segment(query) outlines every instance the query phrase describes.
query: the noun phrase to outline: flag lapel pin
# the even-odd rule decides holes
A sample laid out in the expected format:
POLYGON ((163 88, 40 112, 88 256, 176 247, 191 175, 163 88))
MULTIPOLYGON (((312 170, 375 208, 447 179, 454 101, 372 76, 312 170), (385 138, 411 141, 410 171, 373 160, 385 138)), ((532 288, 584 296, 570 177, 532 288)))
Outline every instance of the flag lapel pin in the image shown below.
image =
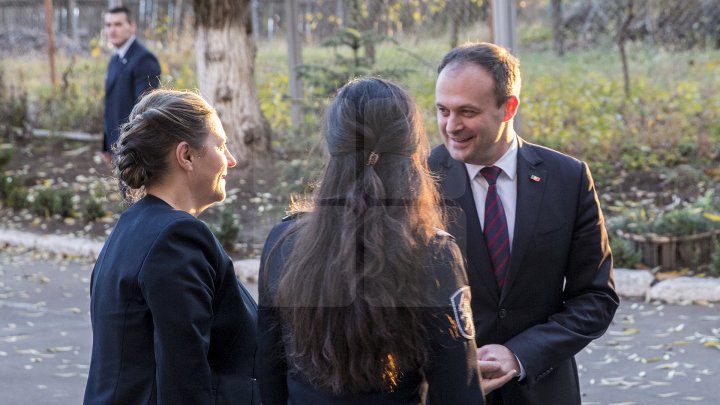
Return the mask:
POLYGON ((531 176, 530 174, 530 179, 535 182, 540 182, 541 180, 542 179, 538 176, 533 174, 531 176))

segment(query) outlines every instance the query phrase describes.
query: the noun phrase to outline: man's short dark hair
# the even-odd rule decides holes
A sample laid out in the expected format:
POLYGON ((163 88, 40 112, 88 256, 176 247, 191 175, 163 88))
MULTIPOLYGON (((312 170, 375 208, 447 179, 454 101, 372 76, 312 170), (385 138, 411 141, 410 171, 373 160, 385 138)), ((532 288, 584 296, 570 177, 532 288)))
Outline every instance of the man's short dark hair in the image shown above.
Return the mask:
POLYGON ((445 55, 439 65, 437 71, 439 75, 446 68, 453 68, 458 67, 467 63, 471 63, 483 68, 493 77, 495 87, 494 92, 497 105, 499 107, 506 102, 510 95, 514 95, 519 96, 521 84, 521 78, 519 66, 519 60, 505 48, 491 43, 481 42, 479 43, 469 43, 456 47, 445 55))
POLYGON ((106 11, 107 14, 112 14, 123 13, 126 15, 128 22, 132 22, 132 17, 131 12, 127 7, 123 6, 117 6, 119 7, 114 7, 106 11))

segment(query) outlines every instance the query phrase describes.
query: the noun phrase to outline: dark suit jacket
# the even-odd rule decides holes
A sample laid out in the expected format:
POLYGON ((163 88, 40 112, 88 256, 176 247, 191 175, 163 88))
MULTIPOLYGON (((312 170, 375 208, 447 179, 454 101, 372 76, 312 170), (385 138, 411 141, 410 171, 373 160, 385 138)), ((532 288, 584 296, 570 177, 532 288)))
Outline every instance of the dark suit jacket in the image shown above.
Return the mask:
POLYGON ((163 201, 153 196, 147 196, 128 209, 121 217, 98 257, 91 279, 91 315, 93 331, 92 355, 84 404, 259 404, 259 394, 255 379, 256 328, 257 308, 253 299, 237 280, 231 260, 205 224, 184 211, 175 210, 163 201))
MULTIPOLYGON (((423 374, 428 386, 427 404, 449 404, 480 405, 484 404, 476 360, 475 345, 471 335, 462 336, 455 323, 467 322, 470 327, 471 310, 458 304, 456 313, 450 297, 464 296, 455 294, 463 287, 467 288, 467 279, 461 266, 450 266, 452 258, 449 245, 455 245, 451 240, 430 248, 438 252, 433 263, 427 263, 433 269, 435 278, 427 281, 432 285, 425 310, 425 326, 431 346, 430 364, 423 370, 405 370, 393 392, 383 392, 373 391, 354 394, 348 393, 337 395, 314 388, 303 374, 286 361, 284 343, 287 337, 282 330, 279 311, 273 305, 279 279, 293 245, 293 237, 285 239, 277 249, 273 249, 291 222, 287 221, 276 226, 271 232, 263 249, 259 282, 258 348, 259 358, 258 371, 263 405, 307 404, 318 405, 401 405, 418 404, 420 400, 420 388, 423 382, 423 374)), ((471 297, 463 290, 466 300, 471 297)))
POLYGON ((123 58, 119 59, 114 56, 109 63, 105 86, 104 136, 103 151, 110 151, 112 146, 118 139, 120 126, 128 121, 128 117, 132 109, 143 93, 149 89, 159 87, 159 79, 161 72, 159 63, 156 57, 136 39, 131 45, 123 58))
POLYGON ((517 355, 527 374, 522 383, 515 379, 488 397, 489 404, 517 405, 531 404, 580 405, 578 377, 574 355, 605 332, 613 317, 619 303, 612 276, 612 260, 602 214, 590 172, 585 163, 555 151, 519 140, 517 163, 517 202, 514 235, 509 269, 504 289, 500 291, 494 278, 465 165, 451 158, 444 144, 435 148, 429 160, 431 170, 439 176, 439 186, 451 220, 450 233, 456 237, 467 260, 467 270, 472 292, 472 307, 474 315, 478 347, 487 344, 503 344, 517 355))

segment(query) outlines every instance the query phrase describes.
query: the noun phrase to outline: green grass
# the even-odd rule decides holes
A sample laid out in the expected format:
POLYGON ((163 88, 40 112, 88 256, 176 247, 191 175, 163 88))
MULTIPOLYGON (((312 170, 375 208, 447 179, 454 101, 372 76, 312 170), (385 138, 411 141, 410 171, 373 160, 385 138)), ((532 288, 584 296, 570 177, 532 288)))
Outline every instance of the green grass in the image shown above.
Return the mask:
MULTIPOLYGON (((720 50, 696 50, 672 52, 642 44, 632 44, 628 47, 632 97, 624 98, 622 72, 618 51, 610 44, 589 50, 570 50, 560 59, 546 47, 536 45, 546 39, 548 33, 540 26, 521 31, 520 37, 533 43, 525 49, 519 48, 523 78, 520 134, 527 139, 567 152, 591 163, 594 171, 607 175, 618 168, 637 169, 667 166, 696 161, 707 161, 720 152, 720 57, 720 50)), ((384 42, 377 46, 377 69, 410 68, 414 71, 397 81, 410 92, 420 106, 432 144, 441 142, 435 120, 434 101, 435 65, 449 48, 447 35, 441 35, 430 38, 398 37, 399 44, 384 42)), ((284 39, 257 43, 256 77, 262 110, 280 138, 275 141, 277 147, 293 131, 286 92, 288 79, 287 50, 284 39)), ((97 110, 89 107, 101 105, 102 85, 108 56, 96 48, 92 55, 79 58, 68 76, 76 98, 87 97, 87 100, 76 100, 63 115, 97 114, 97 110)), ((37 103, 57 96, 49 85, 47 62, 43 55, 3 58, 0 66, 6 78, 17 77, 28 92, 30 101, 37 103)), ((194 50, 184 43, 155 49, 162 63, 163 85, 174 88, 194 88, 194 50)), ((325 65, 334 62, 335 49, 304 45, 303 63, 325 65)), ((487 39, 487 29, 472 27, 463 31, 460 41, 487 39)), ((78 119, 58 124, 42 116, 54 113, 41 103, 35 122, 70 126, 78 119)), ((59 54, 57 61, 58 80, 71 62, 68 57, 59 54)))
MULTIPOLYGON (((522 108, 520 132, 524 137, 570 153, 599 165, 601 170, 610 170, 616 161, 629 168, 679 163, 697 155, 701 158, 712 155, 712 148, 720 139, 720 80, 716 73, 720 65, 720 51, 703 51, 671 52, 634 43, 628 48, 632 97, 627 101, 624 96, 622 70, 618 52, 611 46, 591 50, 571 51, 561 58, 546 50, 519 50, 523 75, 522 108)), ((428 133, 435 143, 439 142, 434 110, 435 65, 448 48, 445 37, 418 41, 406 41, 399 45, 384 43, 377 48, 378 69, 413 66, 414 72, 399 81, 413 96, 423 112, 428 133)), ((288 129, 287 106, 277 95, 286 80, 287 70, 284 44, 280 42, 258 47, 258 81, 263 99, 264 110, 278 129, 288 129), (281 118, 273 121, 279 110, 284 111, 281 118)), ((326 63, 332 60, 332 54, 326 49, 306 46, 303 50, 304 63, 326 63)))

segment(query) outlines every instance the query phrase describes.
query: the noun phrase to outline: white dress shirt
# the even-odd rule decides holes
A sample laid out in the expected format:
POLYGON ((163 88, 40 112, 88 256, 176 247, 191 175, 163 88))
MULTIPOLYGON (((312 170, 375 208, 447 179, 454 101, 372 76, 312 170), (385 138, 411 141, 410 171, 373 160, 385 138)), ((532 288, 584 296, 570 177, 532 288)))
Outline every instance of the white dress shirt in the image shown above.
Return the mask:
POLYGON ((121 60, 124 58, 127 52, 134 41, 135 41, 136 38, 133 34, 120 48, 116 48, 114 52, 119 58, 121 60))
MULTIPOLYGON (((517 161, 518 143, 516 136, 506 152, 494 165, 502 170, 496 182, 497 191, 503 206, 507 222, 510 251, 512 251, 512 247, 516 212, 517 194, 517 161)), ((484 229, 484 225, 485 201, 489 185, 487 181, 479 172, 486 166, 465 163, 470 180, 472 178, 471 186, 480 223, 484 229)), ((517 376, 519 380, 523 380, 526 374, 522 364, 516 356, 520 369, 517 376)))

